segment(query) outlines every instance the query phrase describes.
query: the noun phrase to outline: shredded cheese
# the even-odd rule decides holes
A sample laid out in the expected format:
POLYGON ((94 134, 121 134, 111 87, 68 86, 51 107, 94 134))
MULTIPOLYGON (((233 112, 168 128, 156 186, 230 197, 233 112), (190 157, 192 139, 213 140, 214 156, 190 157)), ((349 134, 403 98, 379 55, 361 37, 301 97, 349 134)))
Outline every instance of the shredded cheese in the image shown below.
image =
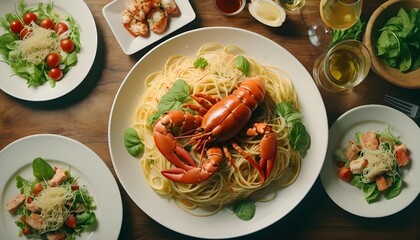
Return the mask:
POLYGON ((47 29, 41 27, 35 24, 31 24, 30 27, 31 28, 30 33, 25 36, 22 40, 17 43, 19 44, 18 48, 23 59, 31 63, 38 64, 45 60, 46 56, 51 52, 55 51, 59 51, 60 45, 60 40, 52 34, 55 31, 47 29))
POLYGON ((365 149, 363 153, 363 157, 361 158, 368 159, 368 163, 366 167, 364 169, 362 174, 362 178, 364 182, 370 182, 374 180, 376 176, 377 176, 385 172, 391 172, 393 168, 394 160, 395 159, 391 151, 388 151, 384 149, 380 148, 377 150, 373 150, 365 149))
POLYGON ((62 187, 48 187, 41 192, 40 196, 34 199, 36 206, 41 209, 41 218, 44 223, 44 228, 41 232, 41 234, 45 232, 52 231, 60 228, 66 220, 69 214, 69 210, 65 208, 65 203, 68 198, 69 192, 66 188, 62 187))

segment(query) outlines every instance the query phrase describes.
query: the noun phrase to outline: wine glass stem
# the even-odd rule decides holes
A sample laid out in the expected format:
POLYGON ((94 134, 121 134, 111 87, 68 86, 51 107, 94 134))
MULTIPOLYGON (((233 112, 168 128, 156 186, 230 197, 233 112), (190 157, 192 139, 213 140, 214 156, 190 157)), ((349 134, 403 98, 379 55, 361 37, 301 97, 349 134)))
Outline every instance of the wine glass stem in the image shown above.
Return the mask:
POLYGON ((332 39, 332 32, 333 30, 327 26, 321 21, 318 22, 310 26, 309 30, 308 28, 308 33, 309 39, 312 45, 319 48, 323 50, 327 50, 329 47, 330 43, 332 39))

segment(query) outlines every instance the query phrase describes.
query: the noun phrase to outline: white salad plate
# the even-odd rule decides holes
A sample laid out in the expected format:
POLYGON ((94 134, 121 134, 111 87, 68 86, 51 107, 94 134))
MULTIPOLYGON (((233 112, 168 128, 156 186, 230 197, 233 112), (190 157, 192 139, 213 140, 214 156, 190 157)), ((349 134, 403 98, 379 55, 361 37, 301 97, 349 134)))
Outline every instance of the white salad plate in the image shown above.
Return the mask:
POLYGON ((350 110, 345 113, 336 120, 329 130, 329 143, 326 158, 320 176, 323 185, 330 198, 339 206, 348 212, 361 217, 376 218, 391 215, 400 211, 414 201, 420 192, 420 186, 419 182, 420 176, 420 128, 416 125, 414 121, 404 114, 392 108, 381 105, 364 105, 350 110), (403 173, 402 178, 404 182, 400 195, 387 201, 383 196, 377 201, 369 204, 365 199, 362 191, 348 183, 338 178, 337 167, 333 156, 335 150, 342 149, 347 146, 349 140, 355 140, 355 132, 377 131, 382 132, 389 124, 391 127, 391 132, 393 136, 398 137, 407 147, 409 151, 410 161, 409 165, 401 169, 403 173))
POLYGON ((135 53, 168 35, 173 32, 186 25, 195 19, 196 15, 189 1, 190 0, 175 0, 180 11, 180 15, 174 15, 170 14, 167 29, 163 33, 159 34, 152 32, 147 37, 133 37, 123 26, 121 18, 126 7, 126 3, 129 0, 114 0, 105 6, 102 11, 105 19, 123 51, 125 54, 130 55, 135 53))
POLYGON ((296 207, 306 195, 317 178, 322 166, 327 148, 328 136, 328 125, 325 107, 319 92, 310 75, 301 63, 285 49, 273 41, 258 34, 242 29, 227 27, 208 27, 194 30, 180 34, 156 46, 136 63, 125 78, 117 93, 112 106, 109 122, 108 136, 110 152, 113 164, 118 177, 123 187, 138 207, 157 222, 170 229, 186 235, 203 238, 216 239, 236 237, 255 232, 268 226, 282 218, 296 207), (194 216, 181 209, 172 201, 163 198, 153 191, 146 181, 139 160, 128 153, 124 145, 123 136, 125 129, 133 126, 134 115, 139 98, 146 88, 143 80, 149 73, 161 70, 167 59, 173 55, 195 56, 200 46, 210 42, 216 42, 223 45, 235 45, 243 50, 242 55, 252 57, 264 65, 276 66, 285 70, 292 80, 301 102, 301 110, 304 117, 304 123, 312 139, 312 144, 306 156, 303 160, 300 174, 295 182, 289 187, 276 191, 277 196, 269 202, 257 202, 255 217, 249 221, 242 221, 229 209, 225 208, 213 216, 205 217, 194 216))
MULTIPOLYGON (((0 88, 6 93, 12 96, 23 100, 32 101, 44 101, 56 99, 70 92, 78 86, 85 78, 89 72, 96 56, 97 48, 97 31, 94 19, 88 7, 83 0, 74 0, 70 1, 53 1, 54 11, 60 14, 72 16, 80 26, 80 34, 81 50, 77 56, 77 64, 52 88, 48 82, 45 83, 41 86, 28 88, 27 80, 15 75, 9 65, 0 60, 0 88)), ((14 13, 16 5, 18 1, 0 0, 0 17, 4 17, 8 13, 14 13)), ((45 0, 26 0, 27 7, 35 7, 40 3, 46 4, 51 1, 45 0)), ((0 35, 4 34, 4 29, 0 28, 0 35)))
POLYGON ((15 222, 19 216, 10 214, 6 209, 6 204, 20 192, 16 187, 16 176, 19 175, 26 179, 31 180, 35 179, 32 172, 32 162, 35 158, 40 157, 47 161, 51 166, 58 166, 64 169, 70 169, 72 176, 79 176, 78 183, 81 185, 85 185, 90 195, 92 195, 97 207, 94 211, 97 219, 97 225, 92 231, 82 232, 80 239, 117 239, 119 235, 122 222, 122 201, 118 186, 115 179, 106 165, 100 157, 88 147, 75 140, 60 135, 48 134, 37 134, 28 136, 17 140, 7 146, 0 151, 0 189, 1 193, 0 198, 0 235, 2 239, 27 239, 23 236, 18 236, 19 229, 16 225, 15 222))

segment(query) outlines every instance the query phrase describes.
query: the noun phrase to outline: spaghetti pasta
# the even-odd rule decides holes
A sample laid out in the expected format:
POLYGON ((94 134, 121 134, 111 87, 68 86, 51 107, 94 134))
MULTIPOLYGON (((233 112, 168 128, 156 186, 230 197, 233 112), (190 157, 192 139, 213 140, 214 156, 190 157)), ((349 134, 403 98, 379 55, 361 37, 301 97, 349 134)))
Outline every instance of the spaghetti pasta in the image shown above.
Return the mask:
MULTIPOLYGON (((224 46, 214 43, 209 43, 202 46, 195 56, 186 56, 174 55, 169 58, 162 70, 152 73, 145 78, 146 90, 140 98, 134 117, 134 127, 144 143, 144 152, 140 160, 142 169, 147 181, 153 190, 159 194, 176 201, 179 206, 194 214, 194 209, 204 209, 205 213, 199 215, 210 215, 216 213, 225 206, 249 197, 255 192, 262 189, 271 184, 276 184, 281 187, 291 184, 296 178, 299 172, 301 157, 300 153, 291 147, 288 137, 291 128, 284 119, 276 114, 276 104, 285 101, 293 102, 295 108, 299 109, 298 98, 291 81, 285 72, 277 68, 263 65, 254 59, 246 57, 249 63, 249 75, 245 74, 235 66, 235 58, 242 52, 238 46, 224 46), (230 151, 238 170, 231 166, 228 161, 224 161, 210 179, 204 182, 196 184, 184 184, 173 182, 162 175, 160 171, 171 168, 171 163, 165 159, 156 147, 152 135, 152 127, 149 120, 158 110, 159 101, 177 79, 182 79, 190 86, 192 94, 202 92, 224 98, 235 89, 248 77, 258 76, 266 85, 266 96, 263 102, 255 111, 250 121, 268 123, 275 133, 278 142, 277 157, 271 174, 262 185, 260 177, 257 170, 241 155, 231 148, 230 151), (199 58, 205 59, 208 63, 205 68, 194 67, 194 61, 199 58)), ((258 156, 260 149, 259 143, 261 138, 239 135, 234 139, 242 148, 252 156, 258 156)), ((200 167, 200 153, 191 152, 196 162, 200 167)))

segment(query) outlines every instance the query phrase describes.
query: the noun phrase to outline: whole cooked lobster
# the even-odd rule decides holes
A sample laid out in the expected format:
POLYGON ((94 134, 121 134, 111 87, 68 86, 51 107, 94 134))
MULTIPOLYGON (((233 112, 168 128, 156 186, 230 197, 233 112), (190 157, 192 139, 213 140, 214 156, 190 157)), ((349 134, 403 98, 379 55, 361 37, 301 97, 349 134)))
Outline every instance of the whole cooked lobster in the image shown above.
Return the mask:
POLYGON ((251 117, 252 113, 265 98, 265 86, 259 78, 254 77, 243 81, 238 88, 225 98, 221 100, 203 93, 197 93, 192 96, 202 106, 187 104, 188 107, 199 112, 199 116, 179 110, 173 110, 166 113, 157 120, 153 126, 153 136, 157 147, 164 157, 177 167, 160 171, 164 176, 173 181, 192 184, 206 181, 217 169, 223 158, 222 149, 232 166, 236 167, 227 147, 227 142, 258 170, 262 184, 271 173, 277 152, 277 139, 271 128, 265 123, 255 123, 245 132, 249 136, 263 135, 260 145, 260 158, 259 163, 240 147, 233 139, 247 124, 251 117), (184 132, 193 132, 190 142, 194 150, 201 151, 202 165, 198 166, 188 151, 184 149, 182 145, 178 143, 172 132, 175 129, 180 129, 184 132), (206 151, 206 157, 203 156, 206 151))

